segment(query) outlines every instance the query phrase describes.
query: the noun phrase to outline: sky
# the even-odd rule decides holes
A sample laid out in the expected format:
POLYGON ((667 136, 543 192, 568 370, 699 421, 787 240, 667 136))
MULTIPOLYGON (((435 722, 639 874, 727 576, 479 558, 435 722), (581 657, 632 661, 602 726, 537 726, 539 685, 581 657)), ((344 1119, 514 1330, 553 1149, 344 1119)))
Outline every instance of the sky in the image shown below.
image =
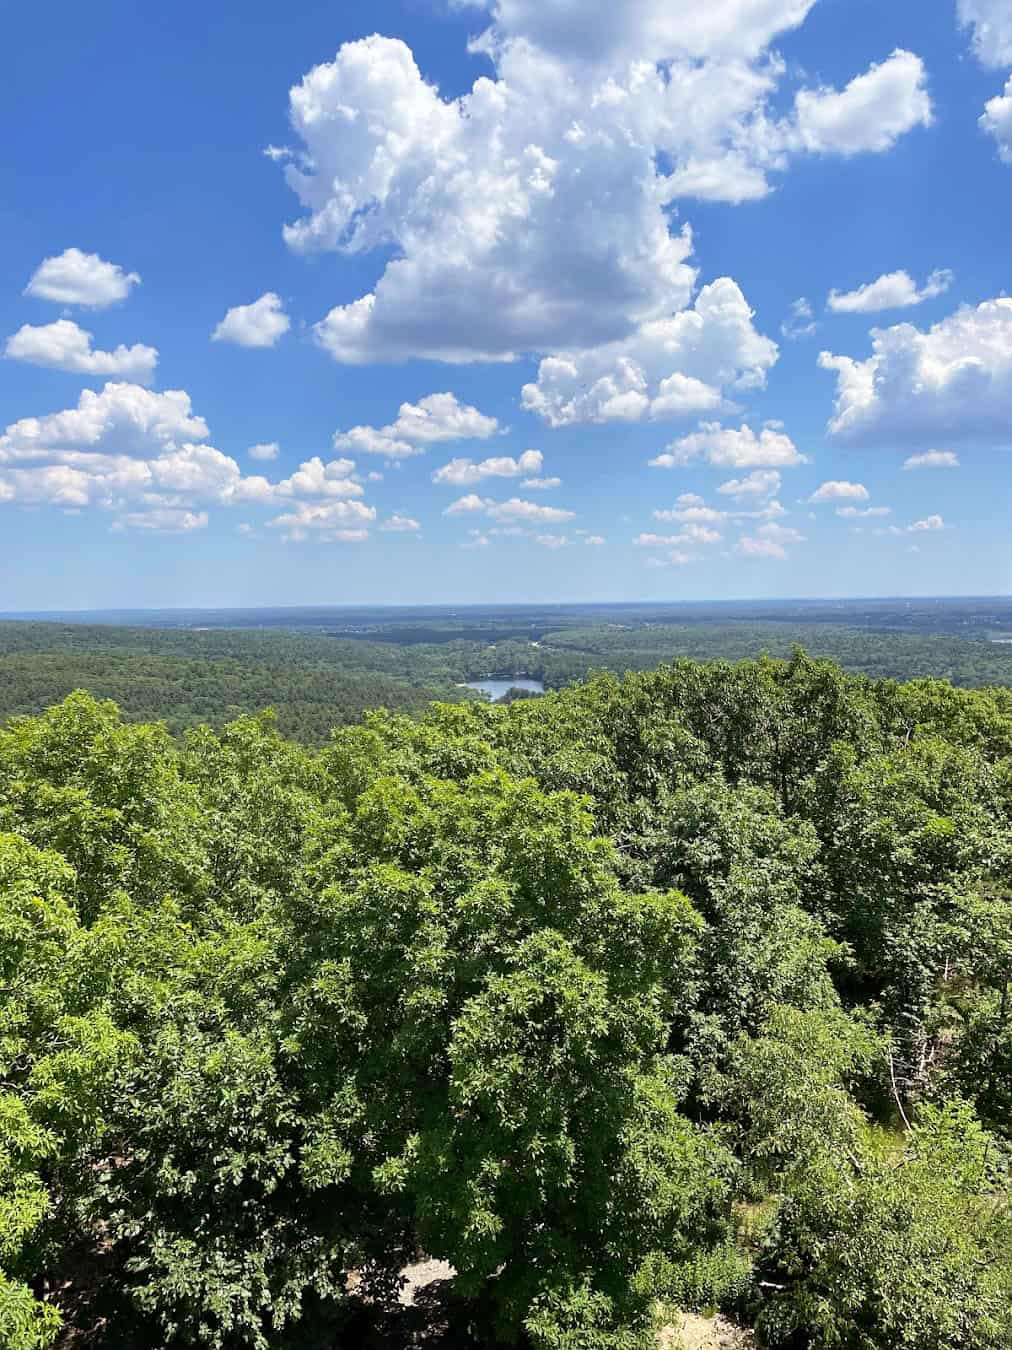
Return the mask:
POLYGON ((250 0, 149 7, 118 0, 58 3, 8 11, 0 178, 0 610, 237 605, 501 603, 1009 593, 1012 418, 1012 0, 441 0, 276 4, 250 0))

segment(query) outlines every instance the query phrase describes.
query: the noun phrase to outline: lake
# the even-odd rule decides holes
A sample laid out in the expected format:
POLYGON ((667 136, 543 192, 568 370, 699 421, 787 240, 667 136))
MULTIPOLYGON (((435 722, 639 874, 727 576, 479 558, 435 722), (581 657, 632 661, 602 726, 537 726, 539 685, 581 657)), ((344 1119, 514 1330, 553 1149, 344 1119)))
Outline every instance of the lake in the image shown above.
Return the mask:
POLYGON ((488 680, 469 682, 464 686, 485 694, 494 702, 501 700, 511 688, 524 689, 536 694, 541 694, 545 692, 544 684, 540 681, 518 677, 510 680, 488 680))

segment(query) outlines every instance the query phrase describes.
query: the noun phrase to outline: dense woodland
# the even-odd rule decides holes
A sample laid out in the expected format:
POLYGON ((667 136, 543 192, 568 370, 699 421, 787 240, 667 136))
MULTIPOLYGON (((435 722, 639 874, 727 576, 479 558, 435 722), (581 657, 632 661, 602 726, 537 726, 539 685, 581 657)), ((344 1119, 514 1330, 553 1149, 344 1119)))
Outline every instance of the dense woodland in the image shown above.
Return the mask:
POLYGON ((1012 691, 962 691, 940 681, 874 682, 797 652, 789 662, 679 663, 500 706, 435 704, 421 717, 375 712, 314 750, 284 739, 263 715, 173 739, 163 726, 124 724, 115 707, 81 694, 0 734, 0 1343, 11 1350, 49 1346, 274 1348, 367 1346, 370 1321, 395 1301, 402 1270, 423 1255, 451 1265, 450 1328, 470 1344, 549 1350, 647 1350, 676 1309, 721 1309, 770 1348, 1007 1350, 1012 1343, 1012 894, 1012 691))
MULTIPOLYGON (((930 631, 907 632, 824 622, 818 610, 814 622, 745 619, 671 623, 648 617, 584 626, 585 616, 535 613, 451 622, 433 618, 372 625, 355 636, 317 630, 160 628, 26 622, 0 622, 0 718, 41 712, 80 687, 117 703, 127 721, 164 720, 174 734, 204 722, 219 728, 237 716, 273 706, 281 733, 310 745, 324 745, 334 725, 353 724, 371 707, 419 714, 431 700, 454 701, 467 697, 459 682, 526 674, 557 690, 594 672, 646 671, 678 658, 738 660, 763 654, 787 658, 799 637, 811 653, 837 661, 846 670, 882 679, 943 678, 963 687, 1012 686, 1012 647, 930 631)), ((900 624, 905 616, 893 608, 883 617, 900 624)))

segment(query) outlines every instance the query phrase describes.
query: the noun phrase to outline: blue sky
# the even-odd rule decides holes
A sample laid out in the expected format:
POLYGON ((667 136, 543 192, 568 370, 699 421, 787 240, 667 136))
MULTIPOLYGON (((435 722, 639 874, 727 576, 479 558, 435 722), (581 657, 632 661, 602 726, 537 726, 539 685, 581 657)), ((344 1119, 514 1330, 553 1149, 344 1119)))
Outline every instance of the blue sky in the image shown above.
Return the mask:
POLYGON ((8 13, 2 201, 0 205, 0 609, 332 603, 418 603, 997 593, 1012 591, 1007 529, 1012 379, 1009 223, 1012 200, 1012 4, 1003 0, 631 0, 623 6, 589 0, 385 0, 367 5, 178 2, 163 12, 99 0, 90 6, 20 7, 8 13))

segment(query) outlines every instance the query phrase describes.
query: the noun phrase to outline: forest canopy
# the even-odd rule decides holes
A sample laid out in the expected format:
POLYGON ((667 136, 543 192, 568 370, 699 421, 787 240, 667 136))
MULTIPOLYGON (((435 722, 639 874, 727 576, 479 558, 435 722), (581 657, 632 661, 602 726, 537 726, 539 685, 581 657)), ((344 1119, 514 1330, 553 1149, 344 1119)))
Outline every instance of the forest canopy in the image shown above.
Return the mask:
POLYGON ((268 714, 172 736, 164 725, 125 723, 115 705, 79 693, 0 732, 0 1345, 23 1350, 62 1344, 266 1350, 364 1344, 356 1317, 395 1301, 405 1269, 425 1257, 451 1270, 451 1319, 477 1345, 553 1350, 648 1350, 677 1310, 722 1310, 770 1347, 1004 1350, 1012 1343, 1012 893, 1012 690, 868 679, 797 651, 790 660, 672 664, 503 705, 434 703, 419 715, 374 711, 313 749, 284 739, 268 714))

